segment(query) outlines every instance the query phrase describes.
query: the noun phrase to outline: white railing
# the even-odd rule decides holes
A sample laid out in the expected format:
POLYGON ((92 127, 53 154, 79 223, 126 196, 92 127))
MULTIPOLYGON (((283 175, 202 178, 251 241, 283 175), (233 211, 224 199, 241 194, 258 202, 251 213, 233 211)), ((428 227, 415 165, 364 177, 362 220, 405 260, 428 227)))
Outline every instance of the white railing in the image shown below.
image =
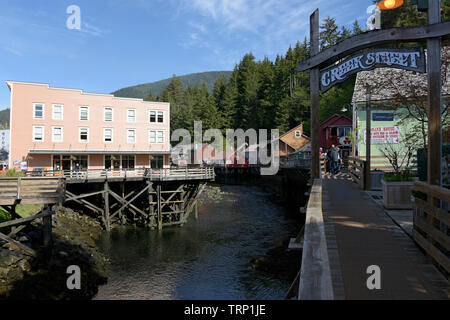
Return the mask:
POLYGON ((62 177, 68 180, 78 180, 103 179, 122 178, 120 179, 133 178, 149 178, 152 180, 202 180, 200 179, 211 180, 215 177, 214 168, 210 167, 205 167, 203 168, 186 168, 176 169, 170 168, 156 169, 146 168, 124 169, 111 170, 103 169, 73 170, 64 170, 56 171, 52 170, 32 171, 25 172, 27 176, 36 177, 62 177))

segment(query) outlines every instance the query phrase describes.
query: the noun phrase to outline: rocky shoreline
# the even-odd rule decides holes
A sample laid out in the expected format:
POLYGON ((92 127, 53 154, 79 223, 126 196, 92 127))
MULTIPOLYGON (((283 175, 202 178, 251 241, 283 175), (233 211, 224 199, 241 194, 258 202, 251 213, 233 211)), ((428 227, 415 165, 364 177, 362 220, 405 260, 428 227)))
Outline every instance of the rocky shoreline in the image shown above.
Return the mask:
MULTIPOLYGON (((97 248, 96 241, 100 238, 102 231, 100 224, 94 219, 85 215, 81 215, 67 208, 60 207, 57 214, 53 218, 53 247, 48 257, 40 250, 37 257, 31 257, 9 244, 4 244, 0 249, 0 299, 44 299, 65 300, 80 299, 87 300, 92 298, 97 293, 99 285, 106 283, 106 266, 107 260, 97 248), (70 275, 65 272, 70 265, 79 265, 81 272, 81 290, 69 290, 66 285, 67 279, 70 275)), ((18 240, 34 249, 39 250, 42 237, 39 224, 33 222, 18 234, 18 240)))

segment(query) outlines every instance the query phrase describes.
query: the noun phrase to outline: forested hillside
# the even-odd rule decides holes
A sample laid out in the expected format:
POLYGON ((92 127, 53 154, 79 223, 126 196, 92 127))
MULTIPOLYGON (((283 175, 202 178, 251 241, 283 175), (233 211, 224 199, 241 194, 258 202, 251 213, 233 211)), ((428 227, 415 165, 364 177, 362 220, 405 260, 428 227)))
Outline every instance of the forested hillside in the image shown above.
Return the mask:
MULTIPOLYGON (((126 97, 139 98, 144 99, 148 97, 151 92, 154 97, 160 96, 161 91, 170 83, 171 79, 170 78, 151 83, 142 84, 117 90, 113 94, 119 97, 126 97)), ((207 88, 211 92, 217 79, 223 75, 228 79, 232 71, 214 71, 210 72, 206 72, 190 74, 178 77, 185 89, 189 87, 199 86, 205 83, 207 88)))
POLYGON ((0 129, 5 129, 9 128, 10 113, 10 109, 3 109, 5 110, 0 110, 0 129))

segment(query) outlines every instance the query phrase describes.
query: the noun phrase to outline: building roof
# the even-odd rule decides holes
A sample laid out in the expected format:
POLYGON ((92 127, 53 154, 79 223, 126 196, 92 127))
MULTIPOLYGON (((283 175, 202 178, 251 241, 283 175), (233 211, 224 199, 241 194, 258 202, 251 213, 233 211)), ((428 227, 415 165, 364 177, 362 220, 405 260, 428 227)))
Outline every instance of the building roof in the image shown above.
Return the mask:
POLYGON ((349 125, 352 125, 352 120, 348 117, 343 114, 338 114, 336 113, 326 120, 321 123, 320 126, 321 130, 324 127, 331 125, 335 123, 340 120, 344 120, 344 121, 348 122, 349 125))
POLYGON ((147 103, 156 104, 164 104, 166 105, 170 103, 164 102, 146 101, 142 99, 138 98, 117 97, 112 94, 96 93, 91 93, 82 91, 84 90, 78 89, 64 88, 52 87, 47 83, 30 82, 18 81, 10 81, 9 79, 6 83, 10 91, 12 86, 12 85, 16 83, 20 84, 33 85, 40 86, 44 86, 49 89, 53 90, 57 90, 72 91, 78 92, 83 95, 88 95, 101 96, 108 97, 119 100, 136 101, 147 103))
MULTIPOLYGON (((427 73, 420 73, 392 68, 379 68, 372 70, 359 72, 357 75, 352 101, 354 103, 366 102, 366 87, 369 86, 371 91, 371 101, 389 101, 396 100, 399 95, 409 99, 414 100, 419 97, 423 98, 427 96, 428 92, 428 77, 427 73)), ((442 67, 443 80, 442 87, 442 96, 450 96, 450 47, 445 47, 442 51, 443 62, 442 67)))

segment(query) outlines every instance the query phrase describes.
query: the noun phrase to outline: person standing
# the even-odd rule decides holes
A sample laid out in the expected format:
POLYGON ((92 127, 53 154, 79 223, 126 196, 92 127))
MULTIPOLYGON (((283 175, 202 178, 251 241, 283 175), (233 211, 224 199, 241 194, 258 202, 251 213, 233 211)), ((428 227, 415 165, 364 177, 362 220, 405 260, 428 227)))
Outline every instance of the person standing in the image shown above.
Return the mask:
POLYGON ((338 151, 335 146, 334 144, 333 144, 330 151, 331 155, 331 172, 334 174, 338 173, 337 172, 338 167, 339 155, 338 151))

